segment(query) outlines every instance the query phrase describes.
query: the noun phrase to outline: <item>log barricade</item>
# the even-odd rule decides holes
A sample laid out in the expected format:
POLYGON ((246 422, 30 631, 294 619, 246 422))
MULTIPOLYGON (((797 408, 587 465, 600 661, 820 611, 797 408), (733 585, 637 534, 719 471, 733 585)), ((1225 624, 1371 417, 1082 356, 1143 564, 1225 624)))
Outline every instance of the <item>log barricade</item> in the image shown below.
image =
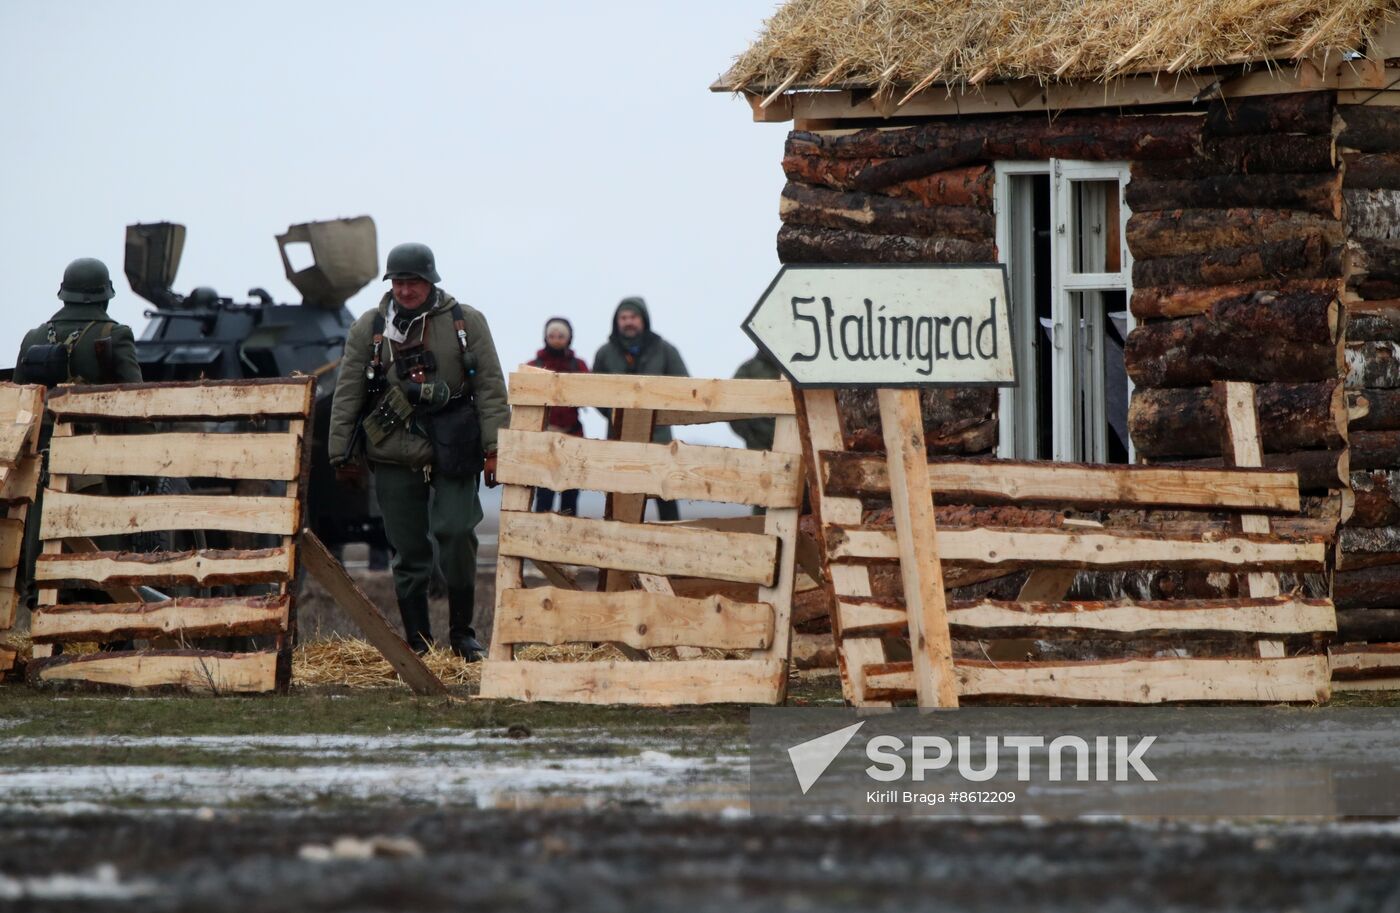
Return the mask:
MULTIPOLYGON (((0 512, 0 595, 0 633, 13 628, 19 603, 18 576, 22 559, 26 525, 35 497, 40 473, 39 436, 43 407, 44 387, 0 384, 0 512)), ((15 667, 18 651, 0 642, 0 676, 15 667)))
POLYGON ((500 434, 497 476, 505 485, 501 507, 495 619, 489 657, 483 668, 481 697, 538 701, 671 705, 728 702, 775 704, 785 699, 798 519, 803 493, 803 463, 790 386, 780 381, 562 374, 523 370, 510 377, 511 427, 500 434), (773 451, 651 442, 656 425, 696 424, 755 416, 776 417, 773 451), (764 516, 666 523, 643 522, 648 497, 727 502, 764 507, 764 516), (607 492, 607 510, 604 519, 530 513, 532 486, 607 492), (612 440, 589 440, 546 431, 548 407, 563 405, 612 410, 612 440), (628 659, 572 662, 525 660, 516 653, 527 645, 615 643, 628 659), (598 591, 578 589, 567 566, 598 567, 598 591), (523 571, 527 559, 537 566, 550 585, 526 588, 523 571), (653 661, 649 649, 675 647, 677 659, 653 661))
POLYGON ((30 683, 177 689, 215 693, 285 691, 289 686, 295 621, 293 584, 297 568, 296 534, 301 530, 310 454, 305 437, 314 395, 314 377, 286 379, 61 387, 50 395, 47 410, 54 423, 40 531, 44 549, 36 562, 36 584, 42 587, 31 628, 37 658, 26 671, 30 683), (133 641, 140 649, 52 655, 50 645, 133 641), (207 648, 202 639, 255 636, 267 646, 243 652, 207 648), (154 541, 154 550, 133 551, 130 535, 154 541), (198 480, 198 493, 192 493, 188 480, 198 480), (92 488, 93 476, 107 479, 92 488))
MULTIPOLYGON (((958 702, 1104 702, 1108 703, 1320 701, 1330 696, 1326 641, 1337 628, 1333 602, 1280 592, 1277 573, 1324 573, 1330 566, 1330 536, 1324 531, 1271 532, 1270 519, 1299 513, 1298 475, 1255 468, 1209 469, 941 459, 927 464, 932 499, 972 507, 939 509, 934 551, 919 558, 940 563, 951 584, 1031 567, 1031 575, 1015 600, 947 600, 958 702), (1240 576, 1239 597, 1203 600, 1133 600, 1078 602, 1064 599, 1077 570, 1171 568, 1240 576), (1234 517, 1234 522, 1103 528, 1099 523, 1065 518, 1066 508, 1194 511, 1234 517), (1012 643, 1021 655, 999 661, 991 656, 1012 643), (1059 521, 1051 526, 1022 525, 1042 515, 1059 521), (1052 650, 1025 649, 1047 643, 1052 650)), ((846 700, 857 706, 882 706, 915 698, 915 680, 904 599, 875 594, 871 582, 882 567, 904 559, 895 527, 862 503, 897 496, 898 482, 882 454, 848 452, 833 391, 809 390, 803 394, 812 492, 836 608, 832 618, 846 700)), ((1259 466, 1258 430, 1251 385, 1231 383, 1218 390, 1226 420, 1223 445, 1232 466, 1259 466)))

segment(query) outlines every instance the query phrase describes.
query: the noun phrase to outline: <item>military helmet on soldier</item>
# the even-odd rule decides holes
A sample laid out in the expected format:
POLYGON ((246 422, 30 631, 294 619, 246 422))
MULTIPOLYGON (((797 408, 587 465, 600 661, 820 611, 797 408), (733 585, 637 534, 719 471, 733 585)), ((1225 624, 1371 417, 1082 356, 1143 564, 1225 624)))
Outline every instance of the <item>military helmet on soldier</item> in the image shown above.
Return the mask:
POLYGON ((432 251, 427 245, 414 242, 398 244, 389 252, 386 263, 386 270, 383 279, 387 280, 398 277, 414 276, 435 284, 441 280, 435 266, 435 259, 432 251))
POLYGON ((92 258, 80 258, 71 262, 65 270, 57 298, 65 302, 74 303, 104 303, 114 297, 114 289, 107 266, 102 261, 92 258))
POLYGON ((190 307, 212 307, 218 304, 219 296, 214 288, 207 286, 202 286, 194 288, 186 299, 186 304, 190 307))

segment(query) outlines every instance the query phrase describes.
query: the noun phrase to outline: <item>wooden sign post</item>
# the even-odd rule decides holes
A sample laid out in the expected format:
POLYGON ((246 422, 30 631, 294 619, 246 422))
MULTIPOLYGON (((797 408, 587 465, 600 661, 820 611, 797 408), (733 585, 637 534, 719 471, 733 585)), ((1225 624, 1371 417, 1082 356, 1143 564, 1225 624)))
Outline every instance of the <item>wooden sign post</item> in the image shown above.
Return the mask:
MULTIPOLYGON (((841 443, 833 389, 876 387, 885 445, 917 699, 921 707, 956 707, 958 699, 919 394, 923 386, 1016 384, 1005 272, 1003 266, 784 266, 742 326, 751 339, 774 359, 799 391, 806 407, 800 412, 814 508, 823 528, 860 525, 861 509, 858 499, 826 499, 818 453, 841 443)), ((828 566, 836 596, 833 623, 848 701, 869 704, 863 692, 863 655, 848 655, 841 634, 843 599, 870 597, 868 573, 862 568, 828 566)))

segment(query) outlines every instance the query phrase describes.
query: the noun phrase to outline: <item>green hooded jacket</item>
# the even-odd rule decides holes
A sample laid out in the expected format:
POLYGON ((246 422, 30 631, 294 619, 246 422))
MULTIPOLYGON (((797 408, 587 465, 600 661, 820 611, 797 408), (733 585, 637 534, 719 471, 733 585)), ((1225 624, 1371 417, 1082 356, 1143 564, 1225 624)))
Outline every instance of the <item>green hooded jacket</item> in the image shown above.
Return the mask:
POLYGON ((143 379, 134 344, 134 336, 130 327, 115 321, 109 316, 105 303, 67 303, 46 323, 29 331, 22 341, 14 377, 14 383, 34 383, 35 379, 27 378, 20 362, 24 353, 33 346, 47 344, 50 323, 54 327, 56 342, 63 343, 73 332, 83 332, 70 357, 71 379, 75 382, 94 384, 115 383, 140 383, 143 379), (99 341, 106 339, 109 352, 104 360, 99 355, 99 341), (112 324, 109 333, 104 332, 105 324, 112 324))
MULTIPOLYGON (((744 442, 747 449, 754 450, 771 450, 775 432, 775 419, 771 417, 756 417, 731 421, 730 426, 744 442)), ((739 367, 734 376, 737 379, 780 379, 782 375, 778 364, 763 352, 759 351, 739 367)))
MULTIPOLYGON (((615 309, 612 321, 612 331, 608 341, 598 350, 593 363, 593 372, 597 374, 632 374, 688 377, 688 370, 679 352, 674 346, 652 331, 649 314, 645 302, 638 298, 627 298, 615 309), (617 313, 625 307, 634 308, 642 315, 644 330, 638 338, 630 344, 617 332, 617 313), (632 346, 636 347, 636 353, 629 351, 632 346)), ((659 427, 654 431, 653 442, 669 443, 672 439, 669 427, 659 427)))
MULTIPOLYGON (((372 352, 374 314, 379 313, 387 322, 392 293, 386 293, 375 310, 368 311, 355 320, 348 334, 333 397, 329 434, 329 454, 333 463, 342 461, 366 405, 366 371, 372 352)), ((476 360, 476 373, 471 379, 482 432, 483 449, 489 454, 496 449, 498 430, 509 423, 509 411, 505 380, 486 318, 477 310, 462 303, 467 343, 476 360)), ((421 329, 437 361, 436 381, 446 381, 455 392, 467 380, 451 311, 456 299, 436 287, 421 329)), ((419 469, 432 463, 432 446, 427 436, 415 427, 399 428, 377 446, 364 439, 365 452, 371 463, 388 463, 419 469)), ((386 336, 380 353, 388 382, 402 388, 408 382, 399 378, 392 365, 393 346, 386 336)), ((409 338, 416 341, 421 331, 414 327, 409 338)))

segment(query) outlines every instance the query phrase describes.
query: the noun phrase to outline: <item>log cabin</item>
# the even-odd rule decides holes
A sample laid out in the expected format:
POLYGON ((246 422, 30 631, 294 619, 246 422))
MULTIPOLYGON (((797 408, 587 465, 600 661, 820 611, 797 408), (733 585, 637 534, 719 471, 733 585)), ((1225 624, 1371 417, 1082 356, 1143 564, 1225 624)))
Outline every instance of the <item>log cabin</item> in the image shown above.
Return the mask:
MULTIPOLYGON (((894 0, 787 0, 711 89, 743 96, 756 122, 787 124, 777 252, 782 263, 1007 263, 1021 382, 1015 390, 943 389, 924 393, 923 414, 930 454, 1087 462, 1222 465, 1220 380, 1255 383, 1265 464, 1297 471, 1308 514, 1332 534, 1337 558, 1332 573, 1306 582, 1316 596, 1334 591, 1341 641, 1400 641, 1400 29, 1395 0, 1324 0, 1263 6, 1228 0, 1049 0, 1045 2, 894 0)), ((1136 582, 1143 598, 1221 596, 1232 583, 1215 576, 1171 573, 1136 582)), ((873 394, 843 390, 840 401, 852 449, 882 447, 873 394)), ((1095 581, 1081 573, 1075 598, 1092 598, 1095 581)))

